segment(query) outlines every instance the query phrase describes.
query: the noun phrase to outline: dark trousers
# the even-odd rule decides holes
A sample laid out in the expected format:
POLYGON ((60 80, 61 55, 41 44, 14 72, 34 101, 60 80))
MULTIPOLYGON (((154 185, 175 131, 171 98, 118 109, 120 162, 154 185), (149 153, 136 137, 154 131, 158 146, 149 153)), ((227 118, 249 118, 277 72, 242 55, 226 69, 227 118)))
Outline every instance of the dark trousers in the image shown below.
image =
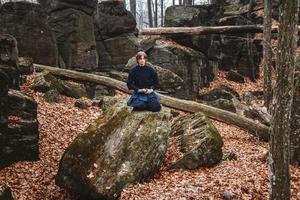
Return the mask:
POLYGON ((154 98, 150 100, 146 102, 146 101, 137 105, 135 105, 133 110, 136 111, 148 110, 147 111, 157 112, 161 110, 161 106, 158 100, 154 98))

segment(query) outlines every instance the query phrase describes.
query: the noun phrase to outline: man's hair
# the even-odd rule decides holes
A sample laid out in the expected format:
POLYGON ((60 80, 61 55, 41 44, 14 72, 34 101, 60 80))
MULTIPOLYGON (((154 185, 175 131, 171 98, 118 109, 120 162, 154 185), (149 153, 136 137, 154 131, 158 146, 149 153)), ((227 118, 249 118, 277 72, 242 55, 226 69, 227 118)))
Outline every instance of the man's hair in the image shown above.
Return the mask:
POLYGON ((136 54, 136 59, 137 63, 138 61, 142 56, 146 59, 148 58, 147 54, 145 53, 146 52, 140 51, 136 54))

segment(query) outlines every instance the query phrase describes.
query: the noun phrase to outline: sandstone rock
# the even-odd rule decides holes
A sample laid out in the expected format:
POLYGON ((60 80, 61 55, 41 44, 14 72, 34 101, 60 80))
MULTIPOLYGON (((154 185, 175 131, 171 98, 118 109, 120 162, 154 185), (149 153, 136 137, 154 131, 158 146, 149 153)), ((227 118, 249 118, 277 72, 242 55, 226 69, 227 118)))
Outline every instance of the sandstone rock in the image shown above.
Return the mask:
POLYGON ((43 98, 44 98, 46 102, 51 103, 59 103, 60 101, 59 97, 59 93, 58 91, 54 89, 52 89, 48 90, 44 95, 43 98))
POLYGON ((218 108, 232 112, 236 113, 237 111, 237 110, 232 99, 229 100, 227 99, 220 98, 215 100, 209 101, 199 101, 202 103, 218 108))
POLYGON ((110 96, 104 96, 100 97, 100 96, 94 99, 93 100, 93 105, 100 107, 103 111, 107 110, 109 108, 113 105, 119 102, 121 102, 125 104, 126 104, 126 103, 128 99, 124 100, 126 99, 119 100, 121 99, 116 97, 110 96))
POLYGON ((234 81, 240 83, 245 83, 244 77, 240 74, 232 70, 231 70, 227 73, 226 78, 227 79, 231 81, 234 81))
POLYGON ((80 99, 78 99, 75 101, 75 105, 74 103, 75 107, 77 107, 83 109, 87 109, 89 107, 88 104, 80 99))
POLYGON ((190 48, 185 47, 174 42, 159 40, 155 46, 147 51, 149 59, 152 64, 157 65, 165 69, 167 69, 178 75, 183 81, 183 87, 180 94, 175 96, 186 99, 193 99, 197 97, 199 92, 199 89, 205 86, 208 86, 210 82, 213 78, 212 72, 212 68, 210 67, 206 56, 201 53, 190 48))
POLYGON ((225 99, 230 100, 234 98, 240 100, 240 96, 239 95, 236 91, 229 87, 225 85, 220 85, 219 87, 212 90, 206 93, 204 93, 200 94, 198 98, 201 100, 208 101, 213 101, 219 99, 225 99))
POLYGON ((19 80, 20 74, 18 58, 18 50, 17 43, 16 39, 12 36, 8 34, 4 34, 0 33, 0 74, 1 72, 3 79, 0 81, 3 81, 3 85, 4 87, 4 82, 6 82, 7 86, 16 89, 20 88, 19 87, 19 80))
POLYGON ((3 190, 3 191, 0 192, 0 199, 3 200, 12 200, 14 199, 12 195, 12 191, 10 187, 6 186, 5 187, 3 190))
POLYGON ((64 153, 60 162, 58 173, 55 180, 57 185, 77 193, 84 199, 116 199, 120 196, 122 189, 128 186, 129 184, 143 181, 152 177, 158 170, 163 161, 167 146, 168 135, 170 131, 170 110, 164 109, 160 112, 156 113, 148 112, 135 112, 123 103, 118 103, 105 111, 102 115, 74 140, 64 153))
POLYGON ((39 159, 39 143, 38 145, 39 136, 37 116, 37 104, 32 98, 27 96, 23 94, 19 91, 14 90, 10 90, 8 94, 8 100, 6 105, 8 114, 7 129, 1 131, 0 134, 1 151, 0 156, 0 168, 7 166, 17 161, 24 160, 34 161, 39 159))
POLYGON ((0 168, 5 167, 17 161, 24 160, 37 160, 39 157, 39 149, 38 140, 39 136, 37 116, 37 104, 32 98, 25 95, 19 91, 13 90, 9 90, 9 88, 19 88, 19 81, 20 73, 18 59, 18 49, 16 40, 12 36, 5 34, 0 34, 0 84, 1 82, 0 89, 0 168))
POLYGON ((4 4, 0 7, 0 32, 7 33, 13 35, 17 39, 18 43, 19 55, 23 57, 29 57, 33 58, 34 62, 47 65, 56 66, 58 60, 56 43, 53 35, 47 22, 47 13, 41 10, 41 6, 37 4, 24 1, 18 1, 16 2, 8 2, 4 4))
POLYGON ((199 112, 194 114, 180 117, 173 122, 172 129, 172 135, 179 135, 179 139, 180 145, 181 150, 184 155, 173 163, 171 164, 169 168, 174 168, 193 169, 197 168, 201 166, 206 167, 210 167, 216 164, 221 161, 223 155, 222 152, 223 141, 218 131, 215 127, 206 117, 203 113, 199 112))
POLYGON ((98 67, 98 55, 96 49, 96 42, 94 32, 94 23, 93 14, 96 9, 96 5, 97 1, 93 0, 81 1, 54 0, 50 3, 49 24, 51 29, 54 33, 58 49, 59 61, 59 66, 63 68, 67 68, 76 70, 81 71, 92 71, 98 67))
POLYGON ((56 90, 61 94, 71 97, 76 98, 87 97, 87 94, 85 89, 82 85, 58 79, 50 73, 46 71, 39 74, 37 74, 34 82, 32 86, 32 90, 33 89, 40 92, 46 92, 50 90, 56 90))
POLYGON ((119 68, 125 65, 128 59, 135 55, 139 48, 139 43, 138 39, 134 33, 136 32, 136 22, 134 17, 131 12, 125 9, 123 2, 119 1, 105 1, 99 3, 97 13, 95 16, 95 34, 97 42, 97 50, 99 54, 99 66, 102 68, 119 68))

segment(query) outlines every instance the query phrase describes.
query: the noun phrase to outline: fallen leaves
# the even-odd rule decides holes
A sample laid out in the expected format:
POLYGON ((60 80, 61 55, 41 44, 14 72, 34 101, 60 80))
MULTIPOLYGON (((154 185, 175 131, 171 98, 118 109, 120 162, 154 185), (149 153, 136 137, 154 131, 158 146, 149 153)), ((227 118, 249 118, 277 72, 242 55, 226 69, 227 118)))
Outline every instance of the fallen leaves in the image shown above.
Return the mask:
MULTIPOLYGON (((38 104, 38 116, 40 136, 39 142, 40 150, 40 160, 35 162, 29 162, 25 161, 16 163, 0 171, 0 185, 1 189, 6 184, 10 186, 12 190, 14 198, 19 200, 46 199, 66 200, 69 199, 74 199, 72 196, 62 189, 55 185, 54 180, 56 173, 57 173, 59 161, 64 151, 79 133, 85 129, 89 124, 101 114, 101 110, 95 107, 91 107, 86 110, 82 110, 74 106, 75 99, 63 96, 59 96, 63 103, 56 103, 50 104, 44 101, 43 97, 43 93, 36 93, 30 89, 33 79, 31 75, 25 84, 20 89, 27 94, 34 97, 38 104)), ((17 120, 13 115, 9 118, 12 122, 17 120)))
MULTIPOLYGON (((224 194, 233 196, 242 199, 267 199, 269 190, 268 166, 266 161, 259 158, 264 154, 268 148, 268 143, 264 143, 259 141, 253 136, 237 127, 232 126, 216 121, 212 120, 213 124, 216 126, 223 138, 224 143, 223 152, 233 152, 237 155, 237 160, 226 160, 211 168, 201 168, 193 170, 166 170, 167 166, 173 161, 182 156, 178 143, 178 139, 175 137, 170 138, 165 161, 159 172, 153 178, 142 183, 133 184, 124 189, 121 196, 121 200, 134 199, 173 199, 224 199, 224 194)), ((57 172, 60 158, 65 150, 78 134, 82 131, 95 119, 101 114, 101 109, 94 107, 90 107, 85 110, 74 107, 75 99, 63 96, 60 97, 62 103, 56 103, 50 104, 44 101, 43 94, 32 91, 29 87, 32 83, 32 77, 29 77, 27 83, 22 87, 22 91, 34 97, 38 104, 38 115, 40 134, 40 160, 35 162, 19 162, 0 171, 0 190, 7 184, 12 188, 14 198, 20 200, 38 200, 42 199, 57 200, 74 200, 79 197, 73 195, 55 185, 55 176, 57 172)), ((300 199, 300 170, 291 165, 291 183, 292 199, 300 199)), ((256 83, 247 82, 245 86, 233 87, 237 90, 244 88, 244 90, 255 89, 261 88, 261 81, 256 83)), ((121 98, 129 97, 125 93, 117 92, 117 96, 121 98)), ((11 122, 18 119, 10 117, 11 122)), ((95 174, 91 173, 89 177, 93 178, 95 174)), ((222 76, 218 84, 223 82, 222 76)), ((93 167, 98 167, 96 162, 93 167)), ((180 115, 185 114, 180 111, 180 115)), ((86 99, 83 101, 90 101, 86 99)))

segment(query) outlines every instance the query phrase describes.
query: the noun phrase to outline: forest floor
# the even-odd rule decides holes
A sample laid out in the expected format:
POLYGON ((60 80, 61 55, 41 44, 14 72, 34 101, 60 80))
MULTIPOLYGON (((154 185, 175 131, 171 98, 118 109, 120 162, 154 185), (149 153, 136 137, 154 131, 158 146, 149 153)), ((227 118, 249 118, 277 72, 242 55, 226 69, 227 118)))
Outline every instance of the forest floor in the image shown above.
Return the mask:
MULTIPOLYGON (((237 127, 212 120, 213 124, 216 126, 223 138, 224 145, 223 152, 226 153, 232 152, 236 154, 238 160, 224 161, 211 168, 201 168, 194 170, 166 170, 166 166, 180 155, 175 137, 170 139, 165 161, 160 170, 154 178, 140 184, 131 185, 123 191, 120 199, 182 199, 224 199, 223 195, 231 196, 231 199, 268 199, 269 185, 267 155, 268 143, 260 142, 255 137, 243 130, 237 127)), ((40 136, 39 144, 40 146, 40 160, 33 162, 18 162, 0 171, 0 190, 6 185, 10 186, 13 192, 13 196, 17 200, 74 200, 78 198, 55 185, 54 178, 57 172, 60 158, 65 150, 78 134, 82 131, 95 119, 103 112, 98 108, 92 106, 85 110, 78 108, 74 106, 75 99, 63 96, 60 96, 62 102, 50 104, 44 101, 43 97, 43 93, 34 92, 29 88, 33 81, 33 77, 29 76, 26 83, 21 88, 22 91, 31 96, 38 102, 38 116, 40 136)), ((210 89, 211 89, 222 83, 231 87, 242 94, 245 91, 262 90, 261 79, 254 83, 248 80, 243 85, 225 80, 223 72, 220 72, 220 78, 212 83, 210 89)), ((300 169, 291 165, 291 182, 292 200, 300 199, 300 169)), ((127 96, 126 94, 118 93, 119 98, 127 96)), ((87 103, 91 103, 91 101, 86 99, 87 103)))

